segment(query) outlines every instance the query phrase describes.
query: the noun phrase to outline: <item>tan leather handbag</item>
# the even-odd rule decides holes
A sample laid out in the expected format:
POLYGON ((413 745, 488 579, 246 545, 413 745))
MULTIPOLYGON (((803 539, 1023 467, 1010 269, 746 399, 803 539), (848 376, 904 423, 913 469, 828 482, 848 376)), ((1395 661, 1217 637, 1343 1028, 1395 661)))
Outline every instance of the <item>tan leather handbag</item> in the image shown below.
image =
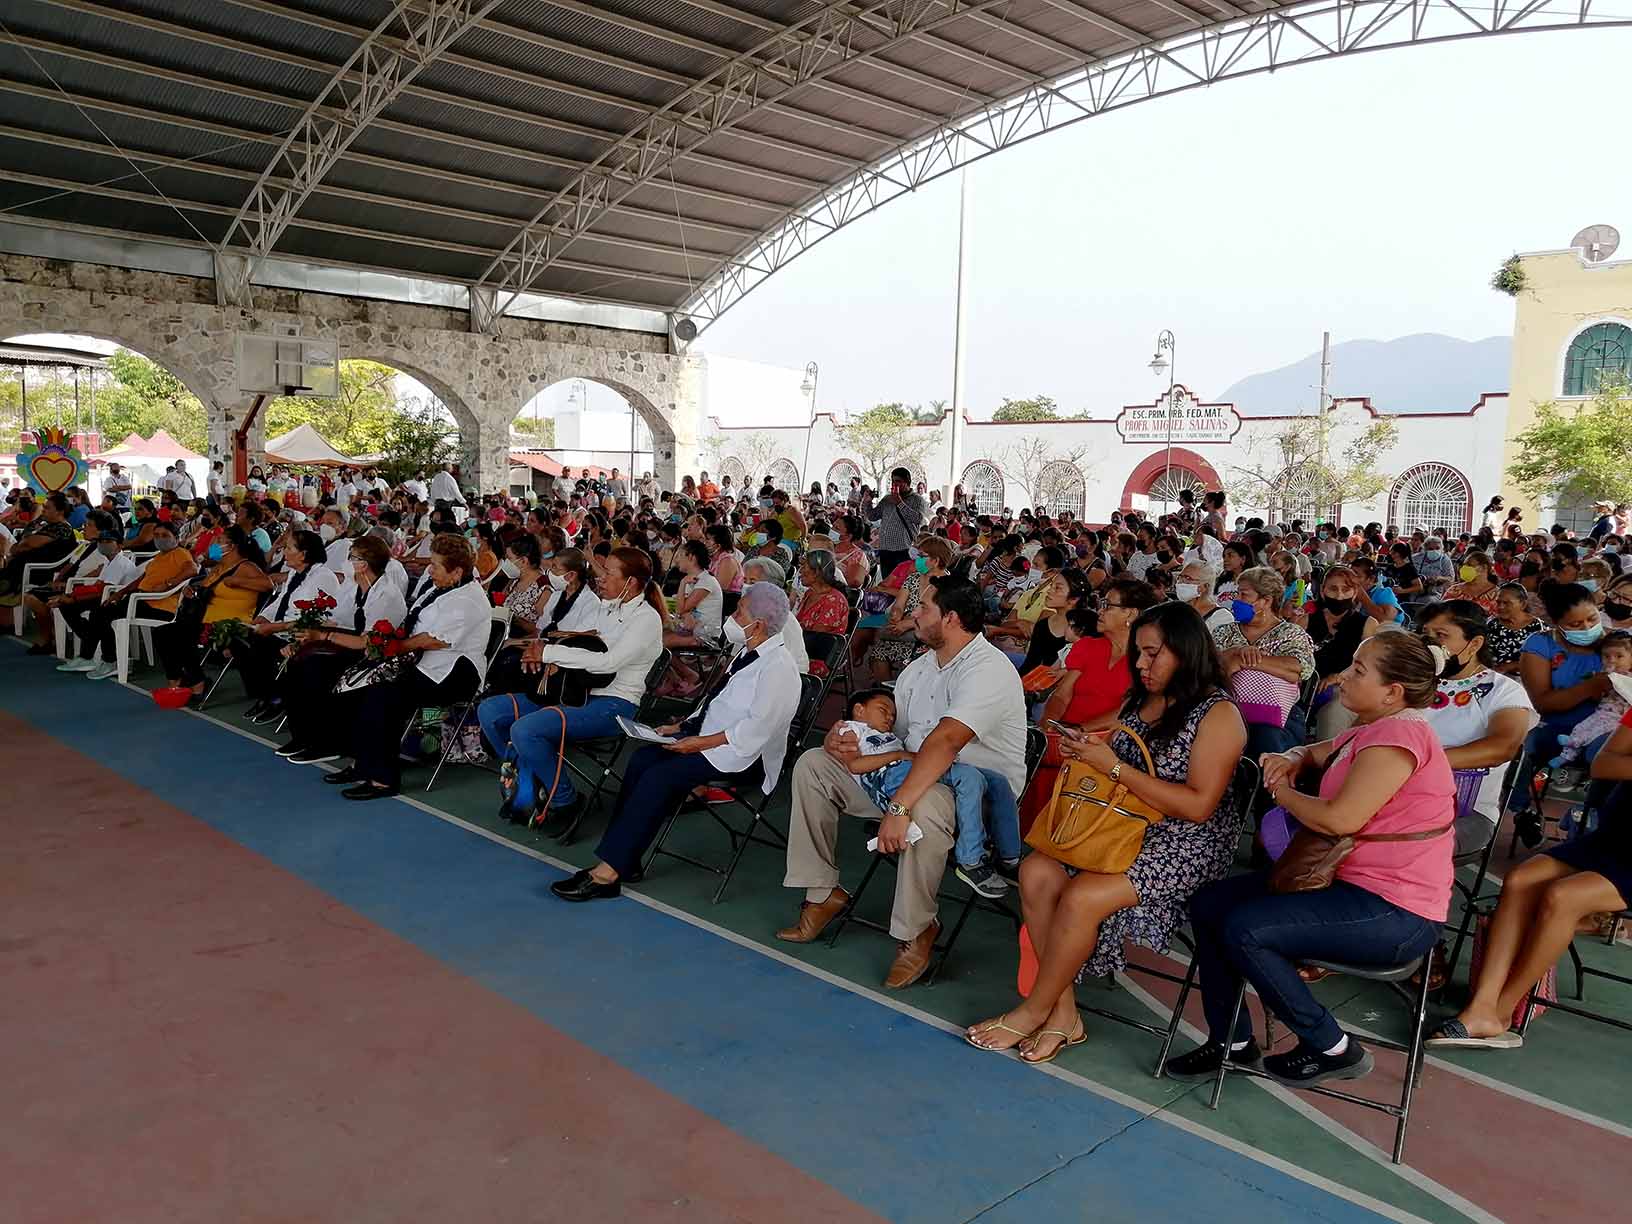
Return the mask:
MULTIPOLYGON (((1103 874, 1121 874, 1131 866, 1141 849, 1146 828, 1164 818, 1164 814, 1132 793, 1124 782, 1111 780, 1107 772, 1083 761, 1068 760, 1060 771, 1050 802, 1033 823, 1025 839, 1034 849, 1079 870, 1103 874)), ((1113 730, 1127 734, 1139 748, 1148 774, 1155 775, 1153 759, 1143 739, 1128 726, 1119 723, 1113 730)))

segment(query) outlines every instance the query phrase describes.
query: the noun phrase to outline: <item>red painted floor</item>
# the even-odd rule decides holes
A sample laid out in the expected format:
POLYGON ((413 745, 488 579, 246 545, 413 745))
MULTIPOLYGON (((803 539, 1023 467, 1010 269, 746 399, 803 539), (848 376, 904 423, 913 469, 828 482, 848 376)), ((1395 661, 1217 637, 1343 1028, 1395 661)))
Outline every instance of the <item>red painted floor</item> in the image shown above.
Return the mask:
POLYGON ((11 794, 0 832, 0 1083, 5 1086, 6 1141, 0 1145, 0 1217, 8 1224, 291 1221, 860 1221, 877 1219, 842 1195, 381 929, 274 865, 18 721, 0 715, 0 763, 11 794))

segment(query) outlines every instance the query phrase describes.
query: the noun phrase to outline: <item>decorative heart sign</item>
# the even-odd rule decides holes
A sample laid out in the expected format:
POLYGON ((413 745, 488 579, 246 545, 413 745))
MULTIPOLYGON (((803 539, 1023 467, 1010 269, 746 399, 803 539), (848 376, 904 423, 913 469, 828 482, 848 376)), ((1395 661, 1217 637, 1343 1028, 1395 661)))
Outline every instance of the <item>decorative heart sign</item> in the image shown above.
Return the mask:
POLYGON ((87 473, 87 464, 80 452, 72 447, 70 440, 61 428, 49 427, 35 432, 32 445, 15 455, 18 472, 25 475, 30 487, 42 494, 59 492, 82 481, 87 473))

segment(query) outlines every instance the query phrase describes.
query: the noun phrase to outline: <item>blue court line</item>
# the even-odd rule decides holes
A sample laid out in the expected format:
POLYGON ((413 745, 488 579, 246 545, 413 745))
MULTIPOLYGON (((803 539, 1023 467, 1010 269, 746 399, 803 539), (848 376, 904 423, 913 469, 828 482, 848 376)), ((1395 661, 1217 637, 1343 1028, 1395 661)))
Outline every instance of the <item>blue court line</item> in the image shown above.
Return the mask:
POLYGON ((892 1221, 1067 1219, 1173 1219, 1202 1212, 1221 1224, 1296 1216, 1317 1221, 1379 1221, 1372 1210, 1182 1130, 1005 1058, 978 1055, 956 1038, 851 992, 651 909, 628 901, 567 906, 546 893, 555 870, 401 803, 346 803, 316 770, 284 765, 263 747, 202 720, 160 711, 139 693, 51 673, 48 662, 16 659, 0 668, 0 707, 229 836, 559 1029, 892 1221))

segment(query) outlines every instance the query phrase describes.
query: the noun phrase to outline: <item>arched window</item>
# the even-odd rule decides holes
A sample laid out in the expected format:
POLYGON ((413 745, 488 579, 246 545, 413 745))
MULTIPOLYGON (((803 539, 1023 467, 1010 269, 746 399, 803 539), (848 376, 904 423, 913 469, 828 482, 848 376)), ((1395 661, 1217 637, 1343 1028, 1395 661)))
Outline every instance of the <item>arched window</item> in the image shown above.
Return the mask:
POLYGON ((828 483, 834 484, 842 492, 848 492, 850 479, 860 477, 861 473, 857 464, 847 459, 842 459, 833 463, 829 468, 826 479, 828 483))
POLYGON ((1565 361, 1562 394, 1566 396, 1588 396, 1596 393, 1605 377, 1632 379, 1632 329, 1617 323, 1600 323, 1586 329, 1577 335, 1570 345, 1565 361))
POLYGON ((1086 485, 1082 472, 1074 465, 1061 459, 1045 464, 1039 473, 1038 488, 1040 505, 1034 508, 1054 513, 1068 511, 1080 518, 1085 511, 1086 485))
POLYGON ((1471 529, 1472 502, 1471 485, 1459 471, 1443 463, 1429 462, 1414 466, 1401 475, 1391 489, 1388 506, 1388 523, 1407 533, 1418 529, 1453 537, 1471 529))
POLYGON ((1301 520, 1307 529, 1320 521, 1338 522, 1341 510, 1339 505, 1322 504, 1330 483, 1323 479, 1319 467, 1312 461, 1304 460, 1283 470, 1271 490, 1269 514, 1271 522, 1286 524, 1301 520))
POLYGON ((1177 508, 1179 501, 1179 493, 1186 488, 1195 492, 1198 506, 1201 497, 1207 490, 1206 484, 1198 474, 1186 468, 1176 466, 1163 472, 1152 481, 1146 495, 1153 514, 1157 507, 1177 508))
POLYGON ((745 466, 741 460, 735 457, 728 457, 721 461, 719 467, 721 478, 729 477, 734 488, 740 489, 745 483, 747 474, 745 466))
POLYGON ((790 459, 781 458, 771 463, 767 472, 767 476, 774 488, 792 492, 799 488, 799 471, 790 459))
POLYGON ((963 472, 960 483, 965 494, 972 498, 977 512, 987 514, 995 514, 1001 511, 1004 502, 1005 482, 1001 471, 992 463, 982 460, 970 464, 963 472))

